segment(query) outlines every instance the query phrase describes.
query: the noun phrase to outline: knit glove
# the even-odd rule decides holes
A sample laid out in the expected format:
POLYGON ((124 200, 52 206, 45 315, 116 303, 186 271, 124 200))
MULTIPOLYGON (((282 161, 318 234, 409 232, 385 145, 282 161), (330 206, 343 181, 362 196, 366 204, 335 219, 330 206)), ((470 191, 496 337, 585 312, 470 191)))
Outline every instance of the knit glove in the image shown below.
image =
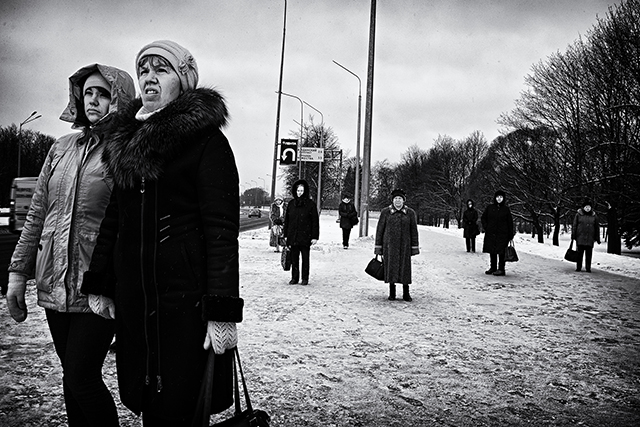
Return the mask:
POLYGON ((237 346, 237 332, 236 323, 230 322, 222 322, 208 321, 206 335, 204 343, 204 349, 207 350, 213 348, 215 354, 221 355, 227 350, 237 346))
POLYGON ((11 317, 17 322, 23 322, 27 317, 27 306, 25 302, 25 297, 27 277, 21 273, 10 272, 9 275, 7 293, 6 295, 7 303, 11 317))
POLYGON ((106 319, 115 319, 115 307, 114 302, 111 298, 100 295, 90 294, 88 296, 88 303, 90 308, 92 312, 106 319))

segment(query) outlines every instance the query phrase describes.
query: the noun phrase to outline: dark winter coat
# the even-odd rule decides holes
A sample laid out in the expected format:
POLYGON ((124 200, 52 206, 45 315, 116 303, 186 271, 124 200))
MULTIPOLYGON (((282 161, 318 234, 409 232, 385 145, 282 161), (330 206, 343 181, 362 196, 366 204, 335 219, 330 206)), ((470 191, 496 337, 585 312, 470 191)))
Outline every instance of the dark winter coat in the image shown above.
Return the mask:
MULTIPOLYGON (((121 401, 135 413, 141 413, 143 401, 149 411, 161 415, 193 412, 205 366, 207 352, 203 348, 207 321, 240 322, 242 317, 242 301, 239 297, 238 244, 239 214, 238 177, 234 156, 227 140, 220 129, 226 123, 227 111, 222 97, 213 90, 200 88, 186 92, 143 122, 134 117, 142 105, 139 98, 117 117, 118 123, 103 157, 116 185, 102 225, 90 269, 85 275, 85 293, 111 294, 115 287, 117 353, 116 358, 121 401)), ((232 403, 232 391, 230 382, 215 381, 218 410, 232 403)), ((216 371, 230 378, 230 352, 216 358, 216 371)))
POLYGON ((381 211, 376 231, 374 253, 383 256, 385 283, 397 283, 412 284, 411 265, 411 256, 419 254, 419 240, 416 214, 414 210, 405 206, 399 211, 392 205, 381 211))
POLYGON ((464 229, 463 233, 463 237, 473 239, 479 234, 479 228, 477 223, 479 215, 476 209, 472 207, 464 211, 463 216, 463 225, 464 229))
POLYGON ((483 252, 496 254, 503 252, 515 235, 514 231, 512 214, 504 199, 502 203, 498 204, 494 197, 493 203, 486 208, 483 213, 481 219, 482 225, 485 233, 483 245, 483 252))
POLYGON ((311 240, 317 240, 319 237, 319 218, 316 205, 309 197, 309 190, 308 183, 304 180, 298 180, 293 185, 291 191, 294 198, 288 203, 285 215, 285 220, 283 229, 283 233, 287 240, 286 242, 287 246, 311 246, 311 240), (299 185, 303 185, 304 191, 302 196, 298 198, 296 190, 299 185))
POLYGON ((340 228, 347 229, 351 229, 357 221, 358 216, 354 204, 351 202, 347 203, 341 202, 338 210, 340 218, 340 228))
POLYGON ((272 225, 283 225, 284 221, 285 205, 283 202, 279 207, 275 202, 271 204, 270 213, 269 217, 272 225))
POLYGON ((575 240, 577 245, 594 247, 594 241, 600 243, 600 232, 599 219, 593 210, 587 213, 580 208, 574 218, 571 236, 572 239, 575 240))

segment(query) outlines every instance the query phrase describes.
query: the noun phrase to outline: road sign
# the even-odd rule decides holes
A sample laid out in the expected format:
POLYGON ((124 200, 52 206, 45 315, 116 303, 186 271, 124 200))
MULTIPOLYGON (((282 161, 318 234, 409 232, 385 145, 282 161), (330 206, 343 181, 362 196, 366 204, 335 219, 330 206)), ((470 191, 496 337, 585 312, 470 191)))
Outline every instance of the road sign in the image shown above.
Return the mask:
POLYGON ((324 148, 306 147, 301 147, 300 161, 313 162, 324 162, 324 148))
POLYGON ((281 147, 279 159, 281 165, 293 165, 297 163, 297 155, 298 139, 281 139, 281 147))

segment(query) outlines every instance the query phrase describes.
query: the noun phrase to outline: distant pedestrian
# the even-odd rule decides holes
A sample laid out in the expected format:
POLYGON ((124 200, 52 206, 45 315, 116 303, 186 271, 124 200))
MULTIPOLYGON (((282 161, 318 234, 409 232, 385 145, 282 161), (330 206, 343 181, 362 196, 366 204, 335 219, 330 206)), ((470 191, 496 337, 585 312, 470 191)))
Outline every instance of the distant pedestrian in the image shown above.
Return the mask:
POLYGON ((419 239, 417 225, 417 217, 415 211, 405 205, 406 199, 406 193, 400 189, 395 189, 391 194, 392 204, 381 211, 376 231, 374 253, 383 257, 385 283, 389 283, 389 300, 396 300, 395 284, 400 282, 403 286, 403 300, 412 301, 409 286, 412 282, 411 267, 411 256, 419 254, 419 239))
POLYGON ((41 170, 25 224, 10 263, 7 303, 11 316, 20 323, 26 319, 25 291, 28 277, 35 277, 39 305, 44 307, 47 321, 55 349, 62 365, 64 398, 68 426, 119 426, 117 409, 112 396, 102 378, 102 367, 116 328, 114 303, 110 297, 93 294, 85 295, 81 291, 83 273, 88 269, 98 233, 113 189, 113 177, 107 173, 102 157, 103 152, 112 141, 107 135, 117 111, 136 96, 133 79, 125 71, 109 66, 94 64, 82 68, 69 78, 70 102, 59 119, 73 124, 73 129, 81 130, 59 138, 51 148, 41 170))
POLYGON ((277 197, 271 205, 269 218, 271 222, 270 243, 270 247, 275 247, 275 252, 280 252, 280 247, 281 239, 283 239, 283 228, 285 212, 285 206, 282 198, 277 197))
POLYGON ((464 226, 463 236, 465 239, 467 252, 475 252, 475 243, 476 237, 479 233, 479 228, 477 223, 479 216, 478 212, 474 207, 474 203, 472 199, 468 199, 467 204, 467 208, 463 214, 463 228, 464 226))
POLYGON ((509 243, 515 235, 514 231, 512 214, 506 203, 505 193, 500 189, 494 193, 493 203, 486 207, 482 215, 481 221, 485 233, 483 247, 483 253, 490 253, 490 268, 484 273, 498 276, 505 276, 505 250, 509 243))
POLYGON ((283 232, 286 239, 286 244, 291 250, 291 254, 292 264, 291 268, 292 278, 289 284, 297 284, 302 276, 302 285, 308 285, 310 270, 310 247, 318 242, 319 234, 319 218, 316 204, 309 198, 309 188, 308 183, 304 180, 299 180, 294 183, 291 190, 294 199, 288 203, 285 215, 284 228, 283 232), (302 272, 300 272, 300 255, 302 258, 302 272))
POLYGON ((351 196, 348 194, 344 194, 338 210, 339 213, 340 227, 342 229, 343 241, 343 248, 348 250, 349 244, 349 239, 351 231, 354 225, 358 224, 358 217, 357 212, 354 205, 351 201, 351 196))
POLYGON ((576 241, 578 256, 578 260, 576 263, 576 271, 582 271, 583 254, 585 259, 585 268, 586 272, 591 272, 591 265, 594 241, 600 244, 600 229, 598 216, 592 209, 592 205, 591 201, 587 199, 583 203, 581 208, 574 217, 571 238, 576 241))

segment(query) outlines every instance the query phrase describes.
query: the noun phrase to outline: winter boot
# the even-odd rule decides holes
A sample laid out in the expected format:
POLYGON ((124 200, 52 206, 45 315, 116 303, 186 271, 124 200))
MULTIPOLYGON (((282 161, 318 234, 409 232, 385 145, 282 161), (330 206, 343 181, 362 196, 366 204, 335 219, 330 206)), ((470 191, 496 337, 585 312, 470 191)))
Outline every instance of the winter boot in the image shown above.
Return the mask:
POLYGON ((396 289, 395 284, 389 284, 389 295, 388 300, 392 301, 396 299, 396 289))
POLYGON ((411 303, 412 299, 409 292, 409 285, 407 284, 403 284, 403 300, 411 303))

